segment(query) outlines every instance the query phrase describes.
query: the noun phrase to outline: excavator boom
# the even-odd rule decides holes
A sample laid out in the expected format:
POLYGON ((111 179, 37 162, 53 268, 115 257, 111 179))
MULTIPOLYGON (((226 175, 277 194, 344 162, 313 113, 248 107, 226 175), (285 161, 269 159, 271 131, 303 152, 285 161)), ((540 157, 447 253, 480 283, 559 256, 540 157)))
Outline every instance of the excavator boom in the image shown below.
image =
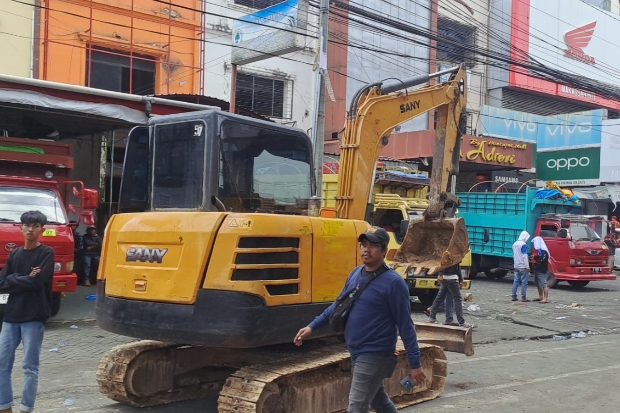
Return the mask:
POLYGON ((385 85, 378 83, 364 87, 354 96, 347 117, 341 148, 340 170, 336 200, 336 217, 351 219, 365 219, 367 204, 372 186, 373 171, 381 148, 387 144, 392 130, 404 122, 437 108, 437 122, 429 196, 429 206, 421 218, 410 221, 409 228, 402 244, 394 259, 397 264, 418 270, 428 269, 432 272, 459 263, 468 251, 468 239, 463 219, 448 218, 454 214, 446 213, 446 209, 454 211, 459 200, 446 192, 449 176, 455 174, 458 168, 460 139, 459 124, 466 100, 466 73, 462 67, 455 67, 447 70, 385 85), (410 90, 406 88, 424 83, 443 74, 451 74, 446 82, 410 90))

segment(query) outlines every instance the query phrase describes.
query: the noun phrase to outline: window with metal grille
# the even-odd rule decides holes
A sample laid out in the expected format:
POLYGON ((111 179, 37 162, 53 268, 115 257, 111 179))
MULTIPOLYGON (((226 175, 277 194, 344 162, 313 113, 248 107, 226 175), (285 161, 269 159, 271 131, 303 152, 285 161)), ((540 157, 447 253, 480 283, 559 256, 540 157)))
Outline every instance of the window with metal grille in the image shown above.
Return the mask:
POLYGON ((264 116, 278 118, 287 118, 289 115, 285 111, 285 87, 286 81, 246 74, 238 73, 236 83, 236 104, 243 108, 264 116))
POLYGON ((263 9, 282 2, 285 0, 235 0, 234 3, 236 4, 245 6, 257 9, 263 9))
POLYGON ((156 66, 154 57, 150 56, 134 54, 130 56, 128 53, 110 49, 93 47, 90 63, 89 61, 89 52, 86 53, 87 58, 86 67, 86 85, 95 88, 118 92, 138 94, 139 95, 151 95, 155 94, 155 74, 156 66))

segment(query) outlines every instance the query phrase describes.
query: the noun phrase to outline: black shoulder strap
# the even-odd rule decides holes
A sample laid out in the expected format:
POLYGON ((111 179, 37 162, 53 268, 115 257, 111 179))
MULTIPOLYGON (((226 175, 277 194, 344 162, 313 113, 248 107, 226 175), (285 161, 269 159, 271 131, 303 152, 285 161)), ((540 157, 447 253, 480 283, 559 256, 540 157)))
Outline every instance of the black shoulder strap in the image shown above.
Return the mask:
POLYGON ((381 274, 386 271, 390 269, 385 263, 384 263, 361 283, 358 286, 352 298, 357 299, 365 289, 368 285, 371 282, 381 274))

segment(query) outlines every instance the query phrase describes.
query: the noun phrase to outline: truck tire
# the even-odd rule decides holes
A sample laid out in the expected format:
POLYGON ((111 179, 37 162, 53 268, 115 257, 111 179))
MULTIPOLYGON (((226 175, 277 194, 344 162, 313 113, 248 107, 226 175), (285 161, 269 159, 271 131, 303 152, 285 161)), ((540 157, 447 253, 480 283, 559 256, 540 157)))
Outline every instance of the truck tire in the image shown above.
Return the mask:
POLYGON ((472 279, 476 278, 480 270, 479 267, 479 257, 473 256, 472 254, 471 263, 471 267, 469 268, 468 279, 472 279))
POLYGON ((547 284, 548 288, 552 288, 556 287, 559 281, 556 279, 552 272, 548 271, 547 274, 547 284))
POLYGON ((433 289, 431 290, 427 290, 427 294, 421 294, 417 295, 419 300, 424 306, 428 307, 432 305, 438 293, 438 289, 433 289))
POLYGON ((484 269, 483 271, 486 277, 490 279, 494 279, 496 278, 496 274, 491 272, 491 270, 489 269, 484 269))
POLYGON ((495 273, 496 278, 500 279, 506 277, 509 271, 507 270, 500 270, 495 273))
POLYGON ((52 293, 51 308, 51 316, 56 316, 58 313, 61 305, 62 293, 52 293))
POLYGON ((589 284, 589 281, 568 281, 569 285, 570 285, 577 288, 582 288, 589 284))

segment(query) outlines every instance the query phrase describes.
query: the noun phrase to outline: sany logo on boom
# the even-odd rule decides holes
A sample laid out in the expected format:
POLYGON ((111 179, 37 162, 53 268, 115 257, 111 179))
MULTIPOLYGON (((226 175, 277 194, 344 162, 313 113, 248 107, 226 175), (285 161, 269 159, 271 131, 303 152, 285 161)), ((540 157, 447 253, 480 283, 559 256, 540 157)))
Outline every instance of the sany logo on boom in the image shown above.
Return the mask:
POLYGON ((166 248, 162 249, 158 248, 138 247, 132 247, 134 246, 128 248, 126 255, 126 262, 135 262, 135 261, 155 263, 161 264, 165 255, 169 249, 166 248))

